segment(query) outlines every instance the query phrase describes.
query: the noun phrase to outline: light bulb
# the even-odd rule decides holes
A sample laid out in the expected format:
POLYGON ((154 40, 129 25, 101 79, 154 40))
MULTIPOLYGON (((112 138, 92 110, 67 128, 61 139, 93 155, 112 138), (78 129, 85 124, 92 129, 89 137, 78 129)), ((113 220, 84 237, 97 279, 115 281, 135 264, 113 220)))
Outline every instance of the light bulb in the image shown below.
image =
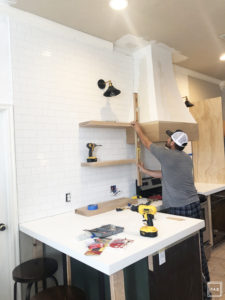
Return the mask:
POLYGON ((126 0, 110 0, 110 3, 109 4, 111 8, 117 10, 121 10, 127 7, 128 3, 128 1, 126 0))
POLYGON ((13 5, 17 3, 17 0, 0 0, 0 4, 11 5, 13 5))
POLYGON ((225 61, 225 53, 223 53, 220 57, 221 62, 222 61, 225 61))

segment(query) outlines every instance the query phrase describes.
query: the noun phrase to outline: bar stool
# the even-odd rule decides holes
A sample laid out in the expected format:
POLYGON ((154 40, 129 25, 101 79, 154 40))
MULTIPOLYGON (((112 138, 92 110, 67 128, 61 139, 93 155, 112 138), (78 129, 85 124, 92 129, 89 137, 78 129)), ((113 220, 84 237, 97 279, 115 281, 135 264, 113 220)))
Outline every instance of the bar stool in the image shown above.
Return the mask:
POLYGON ((17 298, 17 283, 27 283, 26 296, 26 300, 30 300, 30 293, 33 283, 35 283, 35 292, 37 295, 38 291, 38 284, 37 286, 38 281, 43 281, 43 287, 45 290, 46 286, 46 279, 48 278, 52 278, 56 285, 58 286, 58 284, 57 280, 53 275, 57 270, 58 269, 58 265, 56 260, 51 258, 36 258, 38 259, 33 259, 20 264, 16 267, 15 268, 12 273, 13 277, 14 282, 15 280, 14 287, 14 300, 18 299, 17 298))
POLYGON ((70 300, 86 300, 86 296, 84 292, 80 289, 72 286, 56 286, 58 287, 47 288, 47 289, 32 297, 31 300, 63 300, 61 299, 70 300))

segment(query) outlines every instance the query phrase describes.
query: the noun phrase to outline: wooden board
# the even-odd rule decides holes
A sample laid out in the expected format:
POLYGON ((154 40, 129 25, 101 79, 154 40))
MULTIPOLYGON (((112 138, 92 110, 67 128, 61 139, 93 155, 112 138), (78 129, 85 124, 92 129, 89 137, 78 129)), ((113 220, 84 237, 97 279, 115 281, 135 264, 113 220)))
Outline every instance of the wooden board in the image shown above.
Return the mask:
POLYGON ((126 159, 122 160, 107 161, 97 162, 81 163, 81 166, 86 167, 103 167, 117 165, 131 164, 136 163, 136 160, 134 159, 127 159, 125 160, 126 159))
POLYGON ((79 123, 79 126, 82 127, 93 127, 98 128, 96 127, 103 128, 127 128, 131 127, 130 123, 125 123, 110 121, 96 121, 90 120, 92 121, 83 122, 79 123))
POLYGON ((225 136, 225 121, 223 121, 223 126, 224 138, 225 136))
MULTIPOLYGON (((168 137, 165 132, 167 130, 175 131, 176 129, 180 129, 187 133, 190 141, 197 140, 198 138, 198 124, 192 123, 179 122, 165 121, 152 121, 154 122, 141 123, 141 126, 143 130, 149 139, 153 142, 158 142, 165 141, 169 138, 168 137)), ((128 128, 126 129, 127 139, 127 143, 130 144, 134 144, 135 140, 134 136, 134 132, 132 128, 128 128)))
POLYGON ((216 98, 212 99, 209 99, 197 102, 194 106, 190 108, 190 111, 198 123, 199 127, 199 140, 192 142, 193 161, 194 167, 194 177, 196 182, 215 183, 225 183, 225 170, 224 147, 223 125, 222 118, 222 105, 221 98, 216 98))
POLYGON ((123 270, 119 271, 118 272, 111 275, 110 276, 110 288, 111 300, 124 300, 126 299, 125 295, 124 278, 123 270))
MULTIPOLYGON (((140 163, 141 161, 141 142, 139 137, 137 133, 135 131, 134 133, 135 142, 136 154, 136 164, 140 163)), ((139 120, 139 113, 138 98, 138 94, 136 93, 133 94, 134 108, 134 121, 138 122, 139 120)), ((137 165, 137 185, 140 186, 142 185, 142 180, 141 173, 137 165)))
POLYGON ((98 209, 96 210, 89 210, 88 211, 87 206, 76 209, 75 208, 75 213, 85 216, 92 216, 96 215, 109 211, 113 210, 117 208, 121 208, 127 206, 129 202, 130 203, 133 204, 137 204, 138 200, 137 199, 123 198, 118 198, 120 199, 116 199, 100 203, 98 203, 98 209))

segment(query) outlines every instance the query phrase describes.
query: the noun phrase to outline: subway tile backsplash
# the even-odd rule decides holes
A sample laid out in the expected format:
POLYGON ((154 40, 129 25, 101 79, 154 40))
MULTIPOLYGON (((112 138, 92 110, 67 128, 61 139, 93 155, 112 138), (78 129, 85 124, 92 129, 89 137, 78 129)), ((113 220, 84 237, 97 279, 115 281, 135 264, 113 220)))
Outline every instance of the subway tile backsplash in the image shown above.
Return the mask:
POLYGON ((127 145, 125 129, 79 128, 79 122, 90 120, 110 120, 128 122, 132 117, 133 99, 132 101, 133 69, 132 58, 119 53, 114 52, 112 48, 99 45, 93 42, 93 46, 88 45, 86 34, 83 42, 80 32, 77 39, 73 37, 75 31, 31 15, 19 13, 9 17, 11 50, 13 93, 15 124, 15 134, 19 214, 19 221, 23 222, 68 211, 88 204, 114 199, 109 190, 111 185, 117 185, 120 192, 116 197, 123 197, 132 196, 135 192, 136 167, 132 165, 126 165, 97 168, 80 167, 81 162, 85 162, 88 155, 87 143, 91 142, 104 145, 97 147, 95 153, 99 161, 135 158, 134 145, 127 145), (122 92, 119 96, 108 99, 102 95, 103 91, 98 88, 97 82, 100 78, 111 81, 122 92), (65 203, 65 193, 71 193, 72 199, 71 203, 65 203))

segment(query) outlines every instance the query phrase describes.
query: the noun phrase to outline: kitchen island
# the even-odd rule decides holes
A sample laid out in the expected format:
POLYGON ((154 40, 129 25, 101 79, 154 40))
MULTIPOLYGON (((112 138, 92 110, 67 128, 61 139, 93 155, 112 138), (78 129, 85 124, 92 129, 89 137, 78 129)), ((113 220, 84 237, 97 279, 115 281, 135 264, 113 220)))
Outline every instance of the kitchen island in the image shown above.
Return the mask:
MULTIPOLYGON (((200 268, 200 263, 198 237, 198 231, 204 227, 204 221, 196 219, 174 216, 162 213, 156 213, 154 220, 154 224, 158 231, 158 236, 154 238, 140 237, 139 230, 143 224, 141 215, 132 211, 126 210, 119 212, 113 211, 90 217, 85 217, 71 212, 20 224, 20 231, 48 245, 69 256, 76 261, 84 265, 92 270, 100 271, 101 274, 105 274, 109 281, 111 300, 120 300, 131 299, 129 292, 131 286, 127 287, 124 283, 124 270, 138 262, 143 260, 147 260, 149 269, 153 271, 154 263, 153 256, 157 257, 159 252, 166 249, 171 249, 176 245, 186 240, 191 240, 191 247, 196 246, 198 276, 199 277, 201 273, 200 268), (122 249, 107 247, 100 256, 87 256, 84 254, 87 249, 86 241, 84 238, 84 229, 91 229, 106 224, 111 224, 124 227, 124 232, 112 237, 121 238, 126 238, 134 241, 122 249)), ((135 296, 136 300, 143 299, 154 299, 154 298, 139 291, 140 297, 135 296)), ((201 289, 201 278, 197 279, 198 284, 197 288, 201 289)), ((72 270, 72 274, 76 274, 76 270, 72 270)), ((196 263, 191 267, 196 268, 196 263)), ((107 295, 102 297, 107 300, 107 295)), ((142 273, 148 274, 147 271, 142 273)), ((145 287, 147 293, 148 288, 145 287)), ((88 299, 92 299, 90 295, 88 299)))

